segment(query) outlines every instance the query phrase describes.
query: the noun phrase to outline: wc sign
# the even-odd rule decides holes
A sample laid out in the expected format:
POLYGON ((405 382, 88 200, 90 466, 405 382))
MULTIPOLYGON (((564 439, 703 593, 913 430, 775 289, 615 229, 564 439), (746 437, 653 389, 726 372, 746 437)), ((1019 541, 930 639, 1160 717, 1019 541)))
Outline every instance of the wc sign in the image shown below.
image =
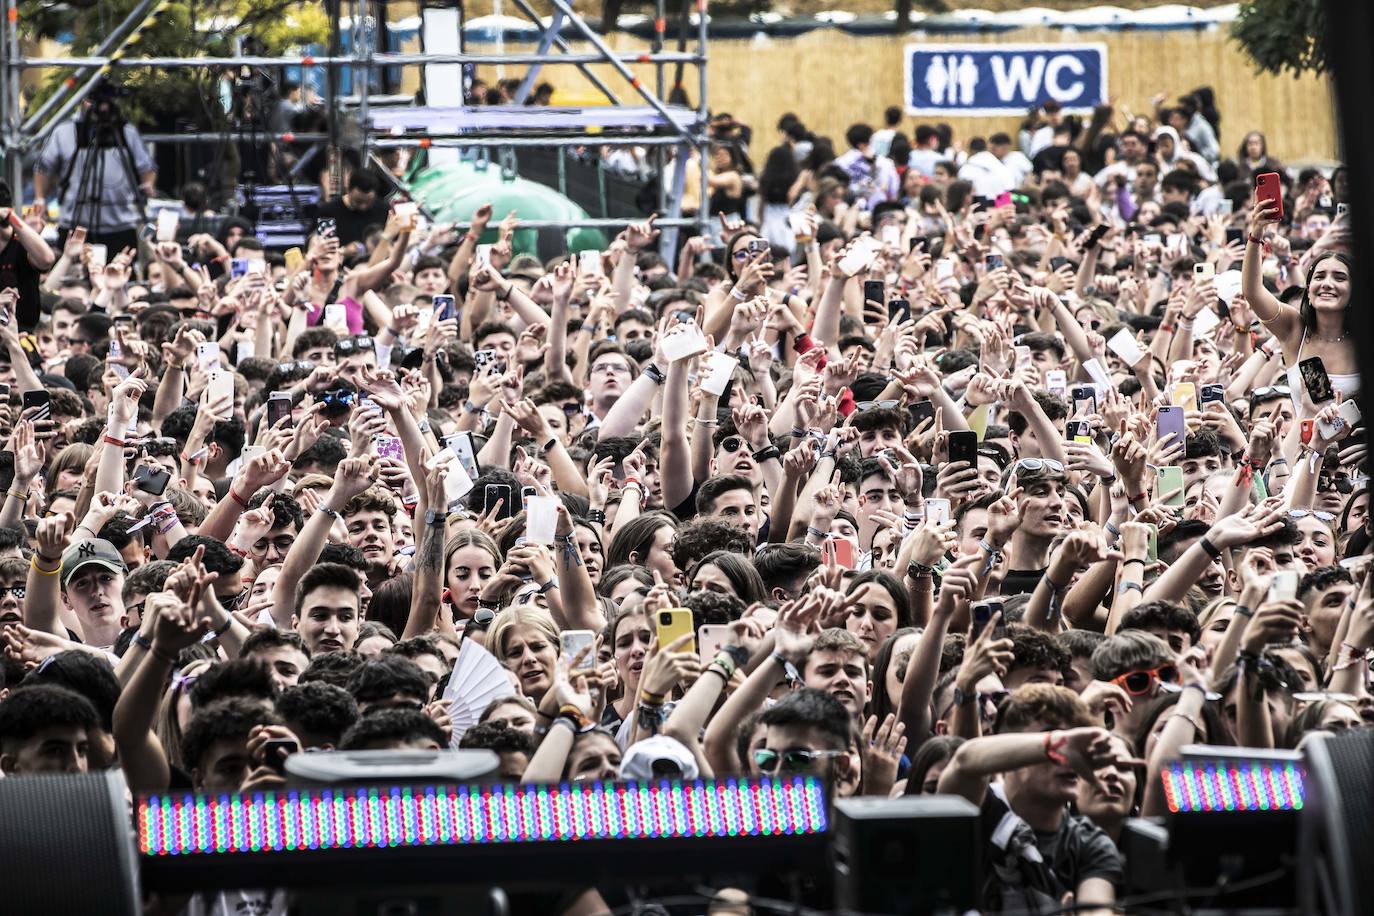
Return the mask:
POLYGON ((1018 115, 1053 98, 1065 109, 1086 112, 1107 100, 1107 46, 1099 44, 1002 45, 998 44, 913 44, 905 47, 906 112, 913 115, 1018 115))

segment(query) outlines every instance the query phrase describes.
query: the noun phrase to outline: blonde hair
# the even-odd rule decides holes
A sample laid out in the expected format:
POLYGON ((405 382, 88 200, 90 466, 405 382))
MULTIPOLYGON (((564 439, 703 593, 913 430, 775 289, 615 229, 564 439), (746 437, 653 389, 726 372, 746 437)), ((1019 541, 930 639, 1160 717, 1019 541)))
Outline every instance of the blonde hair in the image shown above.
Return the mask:
POLYGON ((494 619, 488 631, 486 642, 487 649, 501 661, 505 653, 505 641, 516 626, 531 626, 539 630, 550 639, 556 649, 560 645, 559 628, 549 611, 532 604, 511 606, 501 611, 494 619))

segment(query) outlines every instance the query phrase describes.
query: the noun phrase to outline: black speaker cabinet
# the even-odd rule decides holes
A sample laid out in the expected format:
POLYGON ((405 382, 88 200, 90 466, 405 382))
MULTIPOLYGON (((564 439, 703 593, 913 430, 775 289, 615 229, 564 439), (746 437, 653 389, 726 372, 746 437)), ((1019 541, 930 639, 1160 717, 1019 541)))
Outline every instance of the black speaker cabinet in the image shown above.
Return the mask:
POLYGON ((870 913, 930 914, 965 911, 978 906, 982 850, 979 835, 979 811, 973 804, 959 796, 923 795, 897 798, 855 798, 836 801, 833 829, 833 844, 836 880, 836 904, 839 909, 870 913))
POLYGON ((1374 907, 1374 775, 1374 730, 1360 729, 1338 736, 1320 736, 1304 745, 1307 758, 1306 793, 1299 823, 1298 901, 1301 912, 1318 916, 1371 912, 1374 907))
POLYGON ((125 782, 117 770, 83 775, 32 775, 0 779, 0 907, 5 913, 31 913, 46 916, 86 916, 97 913, 113 916, 137 916, 142 910, 125 782))

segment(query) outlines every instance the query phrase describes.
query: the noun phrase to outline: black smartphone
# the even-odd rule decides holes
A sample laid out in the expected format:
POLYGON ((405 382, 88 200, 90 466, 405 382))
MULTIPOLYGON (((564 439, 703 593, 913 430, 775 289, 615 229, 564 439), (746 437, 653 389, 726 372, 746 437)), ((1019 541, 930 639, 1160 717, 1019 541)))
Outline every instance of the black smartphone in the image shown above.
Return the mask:
POLYGON ((1225 236, 1226 244, 1229 245, 1234 242, 1237 243, 1244 243, 1245 239, 1245 230, 1238 228, 1229 228, 1225 230, 1225 236))
POLYGON ((336 234, 336 222, 334 218, 320 218, 317 224, 317 233, 323 237, 334 237, 336 234))
POLYGON ((1075 386, 1071 389, 1072 407, 1074 414, 1089 413, 1097 413, 1095 388, 1090 385, 1075 386))
POLYGON ((933 420, 935 413, 935 409, 932 401, 928 399, 924 399, 910 404, 908 408, 912 424, 912 429, 920 428, 918 427, 927 420, 933 420))
POLYGON ((45 390, 29 390, 24 392, 22 400, 22 407, 24 411, 34 410, 30 419, 35 420, 49 419, 51 414, 50 401, 50 394, 45 390))
POLYGON ((11 385, 0 383, 0 402, 7 402, 10 396, 11 390, 11 385))
POLYGON ((1314 404, 1320 405, 1335 398, 1335 394, 1322 360, 1319 356, 1313 356, 1299 362, 1299 368, 1301 377, 1309 395, 1314 404))
POLYGON ((270 395, 267 404, 267 422, 269 427, 275 427, 282 419, 286 420, 286 428, 292 428, 292 398, 290 393, 285 391, 273 391, 270 395))
POLYGON ((728 407, 732 404, 733 393, 735 382, 733 376, 728 380, 724 390, 718 403, 721 405, 728 407))
POLYGON ((1068 258, 1061 256, 1057 256, 1050 258, 1049 263, 1052 272, 1057 271, 1062 267, 1071 264, 1068 258))
MULTIPOLYGON (((990 600, 977 602, 972 605, 971 610, 975 633, 975 638, 983 632, 996 614, 1002 613, 1004 605, 1001 601, 990 600)), ((1001 638, 1005 633, 1004 623, 1000 619, 993 634, 997 638, 1001 638)))
POLYGON ((977 466, 977 454, 978 438, 976 432, 969 430, 950 431, 948 438, 948 449, 950 462, 966 462, 975 467, 977 466))
POLYGON ((265 743, 263 750, 263 760, 264 764, 280 774, 284 775, 284 766, 286 757, 299 752, 300 748, 296 741, 289 739, 272 739, 265 743))
POLYGON ((887 306, 889 320, 896 318, 899 321, 906 321, 911 319, 911 308, 909 300, 902 298, 888 300, 887 306))
POLYGON ((155 470, 146 465, 140 465, 135 469, 132 479, 138 489, 156 496, 162 495, 170 482, 170 472, 164 469, 155 470))
POLYGON ((1200 398, 1200 404, 1204 404, 1215 401, 1216 402, 1225 402, 1225 386, 1218 384, 1206 384, 1201 387, 1200 398))
POLYGON ((497 500, 504 500, 503 504, 496 517, 500 519, 510 518, 518 511, 515 501, 514 489, 509 484, 488 484, 485 488, 483 507, 483 512, 488 511, 496 504, 497 500))
POLYGON ((863 299, 865 303, 869 302, 880 303, 885 302, 885 283, 881 280, 865 280, 863 283, 863 299))
POLYGON ((1085 250, 1090 250, 1100 242, 1110 229, 1109 223, 1099 223, 1090 230, 1085 241, 1085 250))

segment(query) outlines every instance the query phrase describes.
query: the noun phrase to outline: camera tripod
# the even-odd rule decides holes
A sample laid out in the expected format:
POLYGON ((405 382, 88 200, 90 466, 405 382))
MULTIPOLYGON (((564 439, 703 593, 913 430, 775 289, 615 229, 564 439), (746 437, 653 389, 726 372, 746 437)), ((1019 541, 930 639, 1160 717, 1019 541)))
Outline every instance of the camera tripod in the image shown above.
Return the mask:
POLYGON ((106 207, 123 203, 107 193, 106 181, 111 157, 133 194, 140 222, 146 207, 146 197, 143 192, 133 155, 124 132, 125 122, 111 103, 101 102, 92 107, 75 125, 75 148, 59 184, 62 198, 75 173, 77 186, 70 217, 70 227, 87 226, 94 236, 112 231, 101 221, 106 207))

